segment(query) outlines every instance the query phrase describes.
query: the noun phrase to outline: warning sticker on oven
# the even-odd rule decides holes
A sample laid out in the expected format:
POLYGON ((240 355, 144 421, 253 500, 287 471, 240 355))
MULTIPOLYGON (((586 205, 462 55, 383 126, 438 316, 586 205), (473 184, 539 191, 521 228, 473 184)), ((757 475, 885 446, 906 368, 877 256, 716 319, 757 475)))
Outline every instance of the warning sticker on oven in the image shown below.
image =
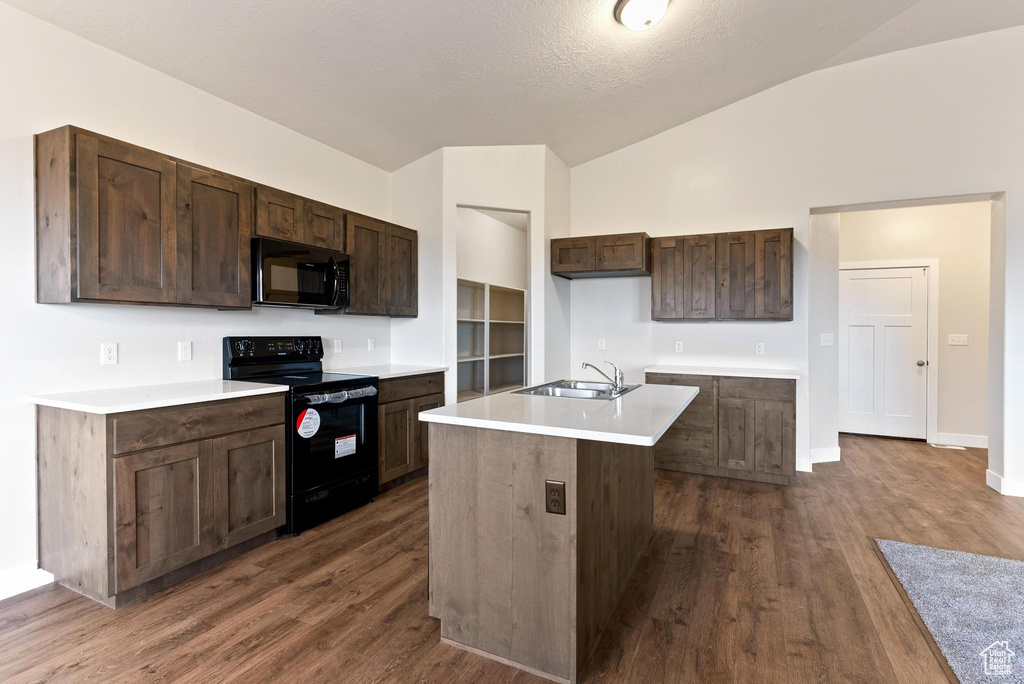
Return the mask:
POLYGON ((321 421, 319 413, 314 409, 310 408, 304 410, 299 414, 296 425, 297 432, 301 437, 310 438, 318 432, 321 421))
POLYGON ((347 435, 349 436, 339 437, 335 439, 335 459, 356 453, 356 435, 347 435))

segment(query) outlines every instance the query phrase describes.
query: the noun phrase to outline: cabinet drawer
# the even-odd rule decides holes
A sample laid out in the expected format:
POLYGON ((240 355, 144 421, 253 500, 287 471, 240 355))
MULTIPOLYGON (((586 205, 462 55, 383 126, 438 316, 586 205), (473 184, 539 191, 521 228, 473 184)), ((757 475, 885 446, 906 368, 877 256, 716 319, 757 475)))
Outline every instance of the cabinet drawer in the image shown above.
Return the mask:
POLYGON ((270 396, 211 402, 159 409, 147 410, 114 415, 111 419, 113 454, 122 454, 250 429, 283 423, 285 414, 284 393, 270 396))
POLYGON ((444 376, 442 372, 424 375, 381 380, 379 384, 379 403, 384 404, 444 392, 444 376))
POLYGON ((694 386, 700 388, 700 393, 698 398, 711 396, 713 392, 714 376, 696 375, 684 375, 664 373, 646 373, 646 382, 650 384, 658 384, 684 386, 694 386))
POLYGON ((719 381, 719 397, 724 398, 749 399, 788 402, 795 402, 796 381, 789 379, 721 377, 719 381))

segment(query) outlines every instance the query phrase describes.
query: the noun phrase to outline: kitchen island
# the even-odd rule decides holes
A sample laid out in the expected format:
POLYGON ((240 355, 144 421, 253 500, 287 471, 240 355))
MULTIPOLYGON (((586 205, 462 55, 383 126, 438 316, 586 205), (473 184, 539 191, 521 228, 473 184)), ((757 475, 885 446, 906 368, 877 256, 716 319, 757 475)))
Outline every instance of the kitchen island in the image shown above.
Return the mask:
POLYGON ((699 392, 694 386, 645 385, 612 400, 500 394, 420 413, 420 420, 429 424, 429 612, 441 620, 441 641, 558 681, 575 683, 627 583, 653 527, 653 447, 699 392))

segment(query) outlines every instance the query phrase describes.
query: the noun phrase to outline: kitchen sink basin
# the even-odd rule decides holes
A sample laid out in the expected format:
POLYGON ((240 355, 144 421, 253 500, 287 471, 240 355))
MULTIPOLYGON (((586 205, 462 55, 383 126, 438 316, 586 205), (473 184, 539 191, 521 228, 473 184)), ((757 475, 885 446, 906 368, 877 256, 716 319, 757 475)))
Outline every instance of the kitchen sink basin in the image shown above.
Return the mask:
POLYGON ((596 399, 603 399, 607 400, 617 398, 641 385, 626 385, 617 394, 612 383, 591 382, 571 380, 560 380, 554 382, 517 391, 513 393, 536 396, 545 396, 571 398, 596 399))

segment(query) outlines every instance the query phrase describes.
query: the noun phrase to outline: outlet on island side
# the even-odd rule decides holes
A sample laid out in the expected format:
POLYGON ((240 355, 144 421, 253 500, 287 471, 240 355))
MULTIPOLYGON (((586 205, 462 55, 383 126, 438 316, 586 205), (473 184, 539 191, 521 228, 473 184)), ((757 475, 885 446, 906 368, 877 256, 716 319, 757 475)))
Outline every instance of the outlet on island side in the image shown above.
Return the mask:
POLYGON ((555 514, 566 515, 565 490, 565 482, 559 481, 545 480, 545 490, 546 512, 555 514))

